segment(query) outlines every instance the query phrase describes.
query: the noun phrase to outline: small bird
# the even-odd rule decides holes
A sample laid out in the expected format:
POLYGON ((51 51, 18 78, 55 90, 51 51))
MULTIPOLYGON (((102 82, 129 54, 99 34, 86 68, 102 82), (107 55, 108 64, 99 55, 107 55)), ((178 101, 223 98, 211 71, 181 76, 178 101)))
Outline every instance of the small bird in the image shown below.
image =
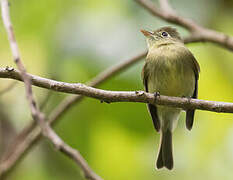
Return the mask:
MULTIPOLYGON (((142 76, 145 92, 154 93, 155 97, 160 95, 193 98, 197 98, 198 92, 198 81, 200 69, 199 65, 192 53, 185 46, 179 34, 174 27, 164 27, 154 31, 140 30, 145 35, 148 47, 148 52, 142 72, 142 76)), ((165 167, 170 170, 173 169, 172 135, 172 133, 176 126, 182 109, 152 104, 147 104, 154 126, 157 132, 161 133, 160 138, 160 145, 156 165, 157 169, 165 167)), ((187 109, 186 112, 186 126, 188 130, 192 129, 194 117, 194 110, 187 109)))

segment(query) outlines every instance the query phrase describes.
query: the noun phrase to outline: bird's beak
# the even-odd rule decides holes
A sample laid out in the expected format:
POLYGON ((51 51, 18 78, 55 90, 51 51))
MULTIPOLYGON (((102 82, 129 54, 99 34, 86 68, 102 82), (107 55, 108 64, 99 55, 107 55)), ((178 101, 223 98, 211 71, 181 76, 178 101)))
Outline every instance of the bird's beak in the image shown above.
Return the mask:
POLYGON ((145 30, 141 29, 143 30, 139 30, 144 34, 144 36, 148 37, 154 34, 153 33, 153 32, 145 30))

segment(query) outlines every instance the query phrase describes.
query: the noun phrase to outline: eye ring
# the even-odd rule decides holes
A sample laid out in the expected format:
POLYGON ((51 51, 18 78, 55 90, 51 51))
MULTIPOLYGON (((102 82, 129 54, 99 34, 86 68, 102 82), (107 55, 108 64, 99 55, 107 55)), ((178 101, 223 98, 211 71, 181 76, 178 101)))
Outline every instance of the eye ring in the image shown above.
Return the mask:
POLYGON ((164 32, 161 33, 163 37, 168 37, 168 33, 164 31, 164 32))

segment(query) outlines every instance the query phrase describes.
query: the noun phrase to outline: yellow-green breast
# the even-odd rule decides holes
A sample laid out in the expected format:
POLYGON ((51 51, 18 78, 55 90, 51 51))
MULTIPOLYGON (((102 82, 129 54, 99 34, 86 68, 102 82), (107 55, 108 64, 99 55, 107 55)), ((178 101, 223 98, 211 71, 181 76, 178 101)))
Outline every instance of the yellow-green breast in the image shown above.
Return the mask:
POLYGON ((148 71, 148 80, 147 78, 148 91, 152 93, 158 92, 163 95, 174 96, 180 96, 178 97, 187 96, 192 96, 194 91, 195 85, 195 76, 193 68, 192 59, 190 59, 192 55, 186 47, 179 43, 180 44, 163 45, 159 47, 155 47, 150 49, 146 60, 146 66, 144 70, 148 71))

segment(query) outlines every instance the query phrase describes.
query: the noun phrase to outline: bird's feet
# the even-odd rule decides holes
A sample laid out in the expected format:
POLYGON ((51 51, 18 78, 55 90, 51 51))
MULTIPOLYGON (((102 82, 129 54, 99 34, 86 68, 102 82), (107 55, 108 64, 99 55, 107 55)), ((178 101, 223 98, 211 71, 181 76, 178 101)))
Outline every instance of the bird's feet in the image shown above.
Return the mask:
POLYGON ((154 93, 155 101, 158 99, 156 98, 160 96, 160 93, 158 92, 156 92, 154 93))
POLYGON ((155 92, 154 94, 155 98, 159 97, 160 96, 160 92, 155 92))

